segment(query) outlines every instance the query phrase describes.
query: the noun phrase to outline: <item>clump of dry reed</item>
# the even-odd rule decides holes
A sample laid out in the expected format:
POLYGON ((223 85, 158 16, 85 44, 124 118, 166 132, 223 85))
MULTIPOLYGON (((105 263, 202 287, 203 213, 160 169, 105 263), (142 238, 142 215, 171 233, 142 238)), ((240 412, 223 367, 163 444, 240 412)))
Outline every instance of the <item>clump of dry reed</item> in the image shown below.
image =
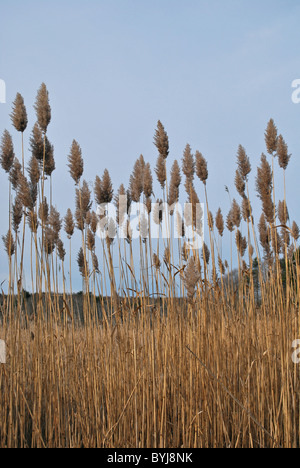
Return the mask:
MULTIPOLYGON (((52 192, 52 175, 55 167, 54 148, 46 135, 51 118, 51 110, 47 88, 44 84, 39 89, 35 105, 37 120, 30 137, 30 157, 23 151, 17 158, 9 131, 3 133, 0 150, 1 164, 10 181, 9 228, 2 238, 9 266, 7 295, 3 293, 0 305, 0 338, 7 342, 7 363, 0 366, 0 447, 149 447, 153 448, 232 447, 297 447, 300 443, 298 379, 300 369, 291 361, 291 343, 298 338, 299 324, 300 270, 298 242, 300 231, 295 220, 291 224, 285 188, 285 178, 290 156, 287 145, 270 119, 265 135, 268 156, 262 155, 255 182, 262 209, 255 226, 248 184, 252 165, 244 147, 239 146, 233 184, 241 198, 241 205, 233 196, 226 219, 219 206, 215 218, 209 206, 208 189, 208 162, 198 150, 193 154, 190 145, 185 146, 182 162, 186 195, 192 209, 174 214, 174 205, 180 201, 181 174, 178 161, 172 163, 169 182, 166 162, 169 157, 169 139, 163 124, 159 121, 153 138, 158 154, 155 172, 163 194, 156 193, 150 165, 141 154, 134 165, 127 190, 122 183, 115 193, 109 171, 105 169, 101 178, 96 176, 92 189, 83 177, 84 163, 80 145, 74 139, 66 162, 75 186, 74 205, 61 217, 52 192), (191 226, 195 232, 202 189, 205 197, 209 244, 204 242, 200 249, 191 246, 185 228, 191 226), (135 242, 129 216, 131 203, 146 203, 146 212, 140 207, 137 226, 141 242, 135 242), (181 233, 177 243, 172 236, 157 240, 155 252, 148 224, 151 216, 160 233, 181 233), (284 177, 284 194, 276 200, 274 160, 276 156, 284 177), (82 277, 83 293, 73 295, 72 280, 74 265, 82 277), (24 271, 32 279, 32 294, 29 301, 22 289, 24 271), (116 206, 117 219, 113 220, 104 208, 100 213, 96 205, 107 205, 113 201, 116 206), (231 244, 231 259, 223 258, 228 237, 235 241, 235 252, 231 244), (82 240, 73 266, 73 244, 76 233, 82 240), (25 270, 24 256, 30 250, 30 268, 25 270), (124 239, 115 236, 118 227, 127 232, 124 239), (66 249, 64 236, 69 242, 70 250, 66 249), (238 264, 237 274, 230 265, 238 264), (170 209, 166 211, 164 203, 167 199, 170 209), (45 196, 49 184, 50 198, 45 196)), ((23 136, 28 124, 23 97, 18 94, 13 104, 12 124, 23 136)))

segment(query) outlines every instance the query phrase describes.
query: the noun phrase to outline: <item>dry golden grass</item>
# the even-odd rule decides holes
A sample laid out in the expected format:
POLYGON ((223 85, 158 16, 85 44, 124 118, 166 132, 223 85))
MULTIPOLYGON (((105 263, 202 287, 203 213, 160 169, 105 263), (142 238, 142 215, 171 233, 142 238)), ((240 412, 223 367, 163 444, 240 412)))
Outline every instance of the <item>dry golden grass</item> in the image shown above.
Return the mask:
POLYGON ((110 325, 100 325, 92 321, 86 326, 77 326, 70 321, 64 326, 55 320, 30 322, 28 328, 19 326, 18 321, 3 327, 0 333, 6 338, 8 354, 6 366, 1 365, 0 378, 1 397, 0 414, 0 447, 188 447, 295 447, 299 445, 299 367, 292 363, 290 345, 297 333, 297 309, 291 308, 288 317, 265 313, 260 310, 230 310, 230 319, 219 306, 200 303, 196 308, 184 313, 181 308, 166 308, 166 316, 161 315, 155 307, 148 307, 144 303, 137 313, 125 314, 110 325))

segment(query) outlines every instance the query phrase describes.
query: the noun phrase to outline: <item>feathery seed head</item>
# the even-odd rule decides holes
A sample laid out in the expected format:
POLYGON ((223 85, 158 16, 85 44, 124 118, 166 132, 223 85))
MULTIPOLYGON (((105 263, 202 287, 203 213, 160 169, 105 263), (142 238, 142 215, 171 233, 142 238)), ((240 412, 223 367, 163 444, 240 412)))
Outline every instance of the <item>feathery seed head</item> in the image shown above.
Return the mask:
POLYGON ((40 203, 38 213, 39 218, 44 225, 46 225, 48 221, 49 212, 49 208, 48 203, 46 197, 44 197, 44 200, 40 203))
POLYGON ((79 230, 83 231, 86 220, 87 215, 90 210, 92 205, 91 198, 91 192, 89 189, 88 183, 84 180, 81 188, 76 189, 76 194, 75 198, 76 208, 75 215, 76 221, 76 225, 79 230))
POLYGON ((218 256, 218 264, 221 276, 222 275, 226 274, 225 273, 225 267, 220 256, 218 256))
MULTIPOLYGON (((171 207, 174 203, 177 203, 179 198, 179 187, 181 183, 181 177, 179 165, 176 159, 172 165, 171 174, 170 184, 169 188, 168 203, 171 207)), ((173 214, 173 210, 170 211, 171 215, 173 214)))
POLYGON ((90 228, 87 231, 87 236, 86 243, 88 250, 90 250, 92 252, 94 251, 95 243, 95 236, 93 232, 92 232, 90 228))
POLYGON ((17 193, 20 200, 24 207, 30 210, 28 211, 33 210, 34 204, 34 200, 33 202, 30 186, 25 176, 21 173, 20 173, 18 177, 17 193))
POLYGON ((19 229, 20 224, 22 219, 23 213, 23 206, 18 195, 15 198, 12 210, 12 224, 14 232, 17 233, 19 229))
POLYGON ((152 196, 153 190, 153 180, 151 172, 151 168, 149 163, 147 163, 144 168, 143 187, 143 191, 146 198, 150 198, 152 196))
POLYGON ((82 152, 80 147, 76 140, 73 140, 69 156, 68 155, 68 160, 69 164, 68 165, 70 174, 74 181, 77 186, 83 174, 84 165, 82 156, 82 152))
POLYGON ((92 252, 92 263, 94 272, 99 273, 99 264, 97 254, 96 256, 95 252, 92 252))
POLYGON ((213 232, 214 224, 214 220, 213 215, 211 211, 209 211, 208 214, 208 226, 211 232, 212 230, 213 232))
POLYGON ((158 150, 160 156, 164 159, 168 158, 169 150, 169 143, 168 136, 164 128, 164 127, 160 121, 158 121, 157 127, 154 138, 154 143, 158 150))
POLYGON ((12 112, 10 116, 12 121, 13 126, 17 129, 16 130, 23 133, 26 130, 28 122, 26 107, 25 108, 24 100, 20 93, 17 93, 16 97, 13 103, 13 107, 12 112))
POLYGON ((33 128, 30 139, 30 146, 32 154, 38 161, 42 162, 44 157, 44 140, 42 132, 38 124, 39 123, 36 123, 33 128))
POLYGON ((60 215, 56 208, 54 206, 50 206, 50 211, 48 219, 48 223, 49 225, 52 229, 54 236, 54 241, 56 244, 59 238, 59 234, 62 226, 62 221, 60 217, 60 215))
POLYGON ((272 170, 270 165, 267 160, 265 155, 262 153, 261 160, 261 165, 257 168, 256 187, 257 193, 258 191, 258 196, 262 202, 263 207, 263 211, 268 222, 273 224, 274 220, 274 208, 272 198, 272 170))
POLYGON ((221 208, 219 208, 217 212, 215 221, 216 225, 217 228, 220 236, 222 237, 224 232, 224 221, 223 216, 221 210, 221 208))
POLYGON ((279 135, 277 145, 277 152, 278 160, 279 164, 282 169, 286 170, 287 167, 291 156, 288 152, 288 147, 285 141, 282 136, 283 135, 279 135))
POLYGON ((94 186, 94 193, 96 202, 98 205, 102 204, 103 197, 102 192, 102 185, 101 180, 99 176, 96 176, 94 186))
POLYGON ((153 265, 155 266, 156 270, 159 270, 161 266, 161 263, 158 256, 154 253, 153 256, 153 265))
POLYGON ((172 166, 171 171, 171 183, 178 189, 181 183, 181 177, 180 168, 177 160, 175 160, 172 166))
POLYGON ((194 157, 191 151, 191 148, 189 144, 187 144, 184 151, 182 161, 182 170, 186 178, 185 188, 186 188, 187 193, 189 192, 189 188, 192 183, 194 179, 195 169, 195 164, 194 157))
POLYGON ((234 228, 234 226, 232 218, 232 209, 231 209, 228 214, 226 220, 226 226, 229 231, 229 232, 233 232, 234 228))
MULTIPOLYGON (((281 231, 281 237, 279 236, 277 236, 277 252, 279 255, 280 251, 280 247, 282 247, 283 254, 285 251, 284 247, 286 247, 290 245, 290 233, 286 228, 282 228, 281 231), (279 246, 278 243, 278 237, 279 239, 279 246)), ((276 242, 275 244, 275 249, 276 247, 276 242)), ((274 245, 274 242, 273 243, 274 245)))
POLYGON ((276 150, 277 148, 278 132, 273 119, 270 119, 265 133, 265 137, 266 147, 269 154, 273 154, 276 150))
POLYGON ((210 260, 210 252, 208 247, 206 243, 204 241, 202 251, 202 258, 204 261, 207 266, 210 260))
POLYGON ((57 250, 59 258, 62 262, 64 261, 66 253, 63 242, 61 239, 58 239, 57 244, 57 250))
POLYGON ((244 197, 242 201, 242 214, 244 221, 249 221, 251 217, 251 213, 252 211, 250 201, 247 197, 244 197))
POLYGON ((287 256, 288 260, 291 261, 292 261, 294 257, 295 249, 293 242, 289 247, 288 249, 287 256))
POLYGON ((43 134, 37 122, 33 128, 32 133, 30 139, 30 146, 32 154, 32 157, 36 158, 42 169, 44 165, 45 174, 50 176, 55 169, 54 154, 54 147, 50 142, 47 136, 43 134))
POLYGON ((193 303, 193 299, 195 294, 195 289, 201 277, 199 270, 197 269, 194 257, 190 257, 189 261, 188 262, 184 271, 184 284, 187 290, 187 297, 189 304, 193 303))
POLYGON ((247 246, 247 241, 245 237, 243 237, 239 229, 238 229, 236 233, 236 242, 237 248, 242 258, 244 256, 247 246))
POLYGON ((248 174, 251 172, 251 166, 250 161, 246 153, 245 148, 241 145, 239 145, 237 157, 238 170, 240 174, 244 181, 247 181, 248 174))
POLYGON ((9 258, 14 254, 15 250, 15 245, 13 237, 11 231, 9 230, 5 236, 2 236, 2 238, 4 245, 5 250, 9 258))
POLYGON ((66 215, 64 219, 64 228, 69 240, 73 236, 75 227, 73 216, 73 215, 70 209, 68 209, 66 215))
POLYGON ((15 158, 13 143, 10 133, 6 130, 5 129, 1 140, 0 151, 0 162, 3 169, 7 174, 11 169, 15 158))
POLYGON ((98 217, 97 215, 93 210, 91 214, 90 228, 94 235, 96 234, 98 227, 98 217))
POLYGON ((272 170, 270 165, 267 160, 266 156, 262 153, 261 160, 261 164, 257 171, 256 186, 259 197, 261 199, 263 198, 265 194, 270 194, 272 189, 272 170))
POLYGON ((235 199, 234 199, 232 203, 231 213, 232 219, 231 217, 233 225, 239 228, 241 221, 241 211, 239 206, 235 199))
POLYGON ((45 133, 47 132, 47 128, 51 120, 51 108, 49 102, 49 96, 48 91, 46 86, 43 82, 42 84, 38 91, 34 108, 36 112, 37 118, 38 123, 42 131, 45 133))
POLYGON ((9 180, 11 183, 14 190, 17 190, 19 183, 20 178, 22 174, 22 167, 18 159, 19 158, 15 158, 9 174, 9 180))
POLYGON ((55 165, 54 154, 54 147, 49 141, 47 137, 46 136, 45 143, 45 163, 44 170, 46 175, 51 176, 56 167, 55 165))
POLYGON ((101 203, 109 203, 112 201, 113 197, 113 189, 111 179, 109 173, 107 169, 105 169, 103 174, 102 181, 102 190, 103 202, 101 203))
POLYGON ((270 243, 269 234, 264 213, 262 213, 258 226, 258 227, 260 242, 264 250, 267 251, 270 243))
POLYGON ((40 179, 40 169, 38 161, 35 157, 35 156, 32 155, 30 159, 29 164, 27 170, 31 183, 37 185, 40 179))
POLYGON ((281 224, 286 225, 288 220, 289 220, 289 215, 285 200, 281 201, 279 201, 278 204, 277 212, 279 220, 281 224))
POLYGON ((46 226, 44 236, 44 250, 47 255, 51 255, 53 252, 55 248, 55 243, 56 245, 57 240, 56 236, 52 228, 48 226, 46 226))
POLYGON ((157 161, 155 171, 157 178, 157 179, 160 184, 162 189, 164 189, 165 184, 166 180, 166 166, 164 157, 161 155, 159 155, 157 161))
POLYGON ((202 181, 205 186, 208 176, 207 162, 203 156, 200 152, 196 151, 196 171, 198 178, 202 181))
POLYGON ((140 200, 141 194, 143 193, 144 185, 144 175, 145 165, 143 157, 141 156, 135 163, 134 165, 133 172, 130 177, 129 189, 130 189, 131 198, 134 202, 138 203, 140 200))
POLYGON ((83 249, 81 247, 80 249, 77 256, 77 261, 80 273, 81 273, 82 277, 85 277, 85 265, 83 249))
POLYGON ((300 235, 300 231, 298 226, 296 222, 294 221, 293 220, 292 229, 292 233, 293 237, 295 240, 296 242, 299 239, 300 235))
POLYGON ((38 220, 36 212, 34 210, 30 210, 27 214, 27 223, 32 233, 37 233, 38 225, 38 220))
POLYGON ((235 181, 235 186, 237 190, 237 191, 241 197, 245 197, 245 186, 246 188, 245 182, 239 170, 236 170, 235 181))

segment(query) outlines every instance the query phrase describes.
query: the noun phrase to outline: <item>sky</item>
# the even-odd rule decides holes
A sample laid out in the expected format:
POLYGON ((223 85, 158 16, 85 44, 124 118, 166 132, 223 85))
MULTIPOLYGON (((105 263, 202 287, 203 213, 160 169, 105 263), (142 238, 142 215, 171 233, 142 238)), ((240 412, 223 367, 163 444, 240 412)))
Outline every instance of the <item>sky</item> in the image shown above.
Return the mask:
MULTIPOLYGON (((73 138, 81 145, 85 166, 84 178, 90 183, 107 168, 110 173, 115 189, 122 183, 127 186, 134 163, 141 153, 153 169, 158 156, 152 139, 159 119, 169 135, 170 149, 168 164, 169 169, 174 159, 181 160, 185 145, 189 143, 193 151, 199 150, 207 159, 209 175, 207 186, 210 208, 214 214, 220 206, 225 216, 231 205, 224 187, 228 186, 232 197, 239 198, 234 188, 237 149, 240 143, 245 147, 253 168, 250 179, 254 209, 259 207, 259 201, 254 193, 256 169, 262 152, 266 152, 264 134, 269 119, 273 118, 289 147, 292 156, 287 173, 287 197, 290 217, 300 223, 298 203, 299 194, 300 105, 292 102, 292 82, 300 77, 299 44, 300 34, 299 29, 300 7, 298 0, 95 0, 63 0, 39 1, 1 0, 0 59, 0 79, 6 82, 6 104, 0 104, 0 135, 7 128, 13 136, 16 154, 20 156, 21 146, 20 136, 12 126, 10 120, 11 105, 18 91, 24 98, 30 120, 25 135, 25 159, 29 160, 29 136, 36 120, 33 106, 38 88, 45 81, 49 92, 52 116, 47 134, 55 149, 56 170, 53 175, 54 201, 63 216, 69 207, 74 210, 74 185, 67 169, 67 159, 73 138)), ((8 227, 8 177, 0 170, 1 203, 0 208, 0 236, 6 234, 8 227)), ((0 282, 7 278, 7 257, 0 248, 0 282)), ((282 173, 276 169, 277 197, 282 198, 282 173)), ((200 183, 195 182, 199 198, 203 202, 203 189, 200 183)), ((79 275, 73 279, 80 289, 79 275)))

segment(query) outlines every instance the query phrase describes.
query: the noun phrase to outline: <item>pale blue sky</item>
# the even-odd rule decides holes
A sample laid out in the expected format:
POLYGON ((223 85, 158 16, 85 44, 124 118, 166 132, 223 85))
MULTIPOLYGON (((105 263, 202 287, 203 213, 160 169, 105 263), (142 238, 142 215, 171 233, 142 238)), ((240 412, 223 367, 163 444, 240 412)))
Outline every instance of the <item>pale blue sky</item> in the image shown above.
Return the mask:
MULTIPOLYGON (((116 188, 123 182, 127 186, 133 164, 141 152, 154 168, 156 157, 153 136, 158 118, 164 124, 170 139, 169 167, 175 158, 181 159, 185 145, 189 143, 194 151, 198 149, 207 158, 209 171, 208 190, 211 210, 215 213, 220 205, 226 215, 230 206, 223 185, 230 186, 232 196, 238 197, 233 187, 236 153, 239 144, 245 146, 253 167, 250 184, 254 186, 256 166, 264 149, 264 133, 268 120, 272 117, 286 140, 293 155, 287 174, 287 196, 291 218, 300 221, 298 202, 299 197, 300 105, 291 103, 292 81, 300 76, 299 38, 300 5, 298 0, 89 0, 85 1, 71 0, 32 1, 2 0, 0 8, 1 21, 0 36, 0 78, 5 80, 7 88, 7 104, 0 104, 0 134, 7 127, 13 134, 16 152, 20 152, 20 140, 9 119, 11 104, 18 91, 23 95, 29 116, 29 124, 25 136, 26 148, 35 117, 32 106, 40 83, 45 82, 49 90, 53 116, 49 129, 49 138, 55 146, 56 171, 54 175, 54 200, 63 215, 68 207, 74 208, 74 188, 66 169, 67 156, 74 137, 82 147, 85 163, 85 178, 90 182, 107 167, 116 188)), ((8 226, 6 176, 0 171, 1 200, 0 235, 5 234, 8 226)), ((6 277, 6 258, 0 249, 0 281, 6 277)), ((200 199, 203 199, 202 186, 197 183, 200 199)), ((278 197, 282 198, 281 186, 278 181, 278 197)), ((260 205, 252 193, 253 205, 260 205)))

